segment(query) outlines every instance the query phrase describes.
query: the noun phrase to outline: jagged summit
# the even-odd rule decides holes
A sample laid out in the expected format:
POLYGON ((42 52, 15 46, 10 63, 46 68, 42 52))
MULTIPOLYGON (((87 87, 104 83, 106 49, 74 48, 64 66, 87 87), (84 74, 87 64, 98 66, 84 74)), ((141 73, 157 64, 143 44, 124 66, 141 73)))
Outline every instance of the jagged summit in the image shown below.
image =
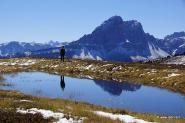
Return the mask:
POLYGON ((123 24, 123 21, 121 17, 119 16, 114 16, 110 18, 105 21, 99 26, 96 28, 95 29, 92 33, 100 33, 104 31, 117 29, 117 28, 123 24))
POLYGON ((132 30, 139 29, 143 31, 144 33, 143 29, 142 24, 136 20, 124 21, 123 20, 120 16, 112 16, 112 17, 103 22, 101 25, 96 28, 94 28, 96 29, 92 32, 95 33, 103 31, 112 30, 117 29, 117 30, 124 27, 126 31, 127 30, 132 30))
POLYGON ((123 22, 123 20, 121 16, 116 16, 118 15, 114 16, 113 16, 108 19, 109 20, 104 21, 103 25, 104 24, 109 23, 114 24, 118 24, 123 22))

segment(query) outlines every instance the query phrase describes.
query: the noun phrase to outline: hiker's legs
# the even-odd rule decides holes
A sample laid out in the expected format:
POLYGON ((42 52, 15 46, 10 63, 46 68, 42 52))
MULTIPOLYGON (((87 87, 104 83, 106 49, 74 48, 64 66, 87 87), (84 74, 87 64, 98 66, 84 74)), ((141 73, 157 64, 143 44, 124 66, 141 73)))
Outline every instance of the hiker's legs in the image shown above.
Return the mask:
POLYGON ((61 60, 62 62, 62 54, 60 58, 61 60))
POLYGON ((61 59, 64 63, 64 55, 63 56, 62 54, 61 59))

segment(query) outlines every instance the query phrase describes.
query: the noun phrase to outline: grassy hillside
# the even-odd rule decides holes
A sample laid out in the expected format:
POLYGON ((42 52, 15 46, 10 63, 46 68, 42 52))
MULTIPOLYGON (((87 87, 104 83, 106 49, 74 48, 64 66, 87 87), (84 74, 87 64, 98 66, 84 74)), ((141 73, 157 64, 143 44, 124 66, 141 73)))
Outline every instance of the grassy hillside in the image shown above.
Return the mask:
POLYGON ((86 78, 104 80, 115 80, 121 82, 127 81, 146 85, 155 86, 162 88, 164 88, 177 92, 184 94, 185 94, 185 66, 181 65, 170 65, 155 63, 127 63, 111 62, 107 62, 88 60, 82 60, 70 59, 63 62, 57 59, 35 59, 26 58, 22 59, 1 59, 0 62, 0 72, 3 73, 7 73, 25 71, 40 71, 58 74, 62 74, 68 76, 73 76, 82 78, 86 78))
MULTIPOLYGON (((130 63, 106 62, 86 60, 78 60, 74 59, 66 60, 64 63, 57 59, 37 59, 26 58, 22 59, 0 59, 0 73, 9 73, 25 71, 41 71, 50 73, 61 74, 68 76, 73 76, 83 78, 112 80, 116 80, 120 82, 128 81, 137 83, 165 88, 185 94, 185 79, 184 75, 185 73, 184 66, 168 65, 155 64, 143 63, 130 63)), ((155 115, 149 114, 135 113, 123 110, 114 109, 98 106, 92 105, 85 103, 81 103, 73 101, 58 99, 41 98, 25 95, 16 91, 0 90, 0 122, 27 122, 29 121, 33 123, 41 122, 42 123, 53 122, 57 120, 53 118, 45 118, 39 113, 33 114, 29 113, 23 114, 16 111, 19 109, 30 109, 32 108, 43 109, 56 112, 60 112, 64 114, 64 118, 79 121, 86 123, 93 122, 98 123, 102 122, 111 123, 117 123, 122 122, 119 120, 115 120, 108 118, 99 116, 93 112, 100 111, 107 112, 115 114, 132 116, 136 118, 143 119, 147 121, 153 122, 170 123, 181 123, 185 122, 185 120, 171 117, 163 117, 155 115)), ((0 86, 4 86, 3 79, 0 75, 0 86)))

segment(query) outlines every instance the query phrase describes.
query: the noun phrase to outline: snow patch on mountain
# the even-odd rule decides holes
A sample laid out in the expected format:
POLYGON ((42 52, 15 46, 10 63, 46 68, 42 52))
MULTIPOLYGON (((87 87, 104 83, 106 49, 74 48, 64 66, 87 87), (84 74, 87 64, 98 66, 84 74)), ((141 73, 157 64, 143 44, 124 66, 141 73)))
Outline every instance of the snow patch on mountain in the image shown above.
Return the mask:
POLYGON ((182 36, 180 37, 177 38, 184 39, 185 41, 185 36, 182 36))
POLYGON ((172 55, 175 55, 178 49, 175 49, 172 53, 172 55))
POLYGON ((185 65, 185 56, 184 55, 182 56, 176 56, 171 58, 164 62, 167 64, 172 64, 181 65, 185 65))
POLYGON ((127 39, 126 38, 126 43, 130 43, 131 42, 127 39))
POLYGON ((131 58, 133 62, 144 61, 148 59, 142 56, 132 56, 129 58, 131 58))
POLYGON ((102 61, 103 60, 100 56, 96 56, 96 60, 102 61))
POLYGON ((185 46, 185 43, 179 46, 180 48, 185 46))
POLYGON ((94 51, 90 51, 83 49, 81 49, 81 51, 80 55, 73 55, 73 58, 82 59, 87 59, 98 60, 102 60, 102 59, 99 55, 98 57, 99 52, 94 51))
POLYGON ((154 59, 164 57, 171 56, 169 54, 158 47, 157 47, 152 44, 148 43, 149 49, 151 54, 150 59, 154 59))

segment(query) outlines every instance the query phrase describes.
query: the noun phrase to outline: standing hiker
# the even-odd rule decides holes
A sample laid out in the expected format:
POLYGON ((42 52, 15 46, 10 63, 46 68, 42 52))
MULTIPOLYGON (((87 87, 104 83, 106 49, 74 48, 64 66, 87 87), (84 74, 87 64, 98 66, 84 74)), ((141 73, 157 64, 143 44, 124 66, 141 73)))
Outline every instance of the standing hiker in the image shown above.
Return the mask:
POLYGON ((64 46, 62 46, 62 48, 60 50, 61 61, 63 61, 64 62, 65 50, 64 46))

